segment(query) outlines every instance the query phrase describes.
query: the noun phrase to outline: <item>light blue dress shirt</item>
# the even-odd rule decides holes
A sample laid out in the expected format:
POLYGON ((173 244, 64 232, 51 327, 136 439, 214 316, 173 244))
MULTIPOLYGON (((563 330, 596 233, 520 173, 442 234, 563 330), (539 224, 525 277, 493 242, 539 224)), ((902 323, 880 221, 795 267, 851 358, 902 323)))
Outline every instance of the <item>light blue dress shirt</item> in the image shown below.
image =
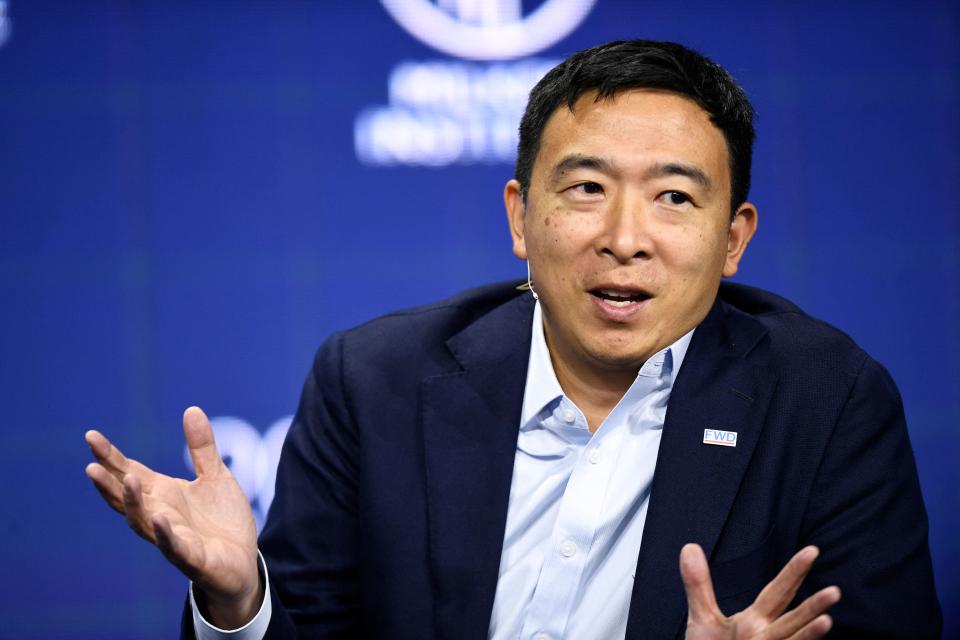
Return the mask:
MULTIPOLYGON (((498 582, 488 635, 492 640, 519 639, 539 640, 595 638, 624 639, 636 565, 649 501, 650 489, 671 389, 692 337, 693 330, 650 358, 641 368, 635 381, 593 435, 581 410, 565 396, 557 380, 543 332, 542 312, 538 302, 533 315, 532 340, 498 582)), ((241 630, 229 631, 214 628, 203 619, 196 607, 191 588, 190 598, 197 640, 262 640, 271 614, 269 588, 259 614, 241 630)))
POLYGON ((671 389, 692 337, 693 330, 647 360, 624 396, 592 435, 582 411, 564 394, 556 377, 544 336, 539 302, 534 311, 531 348, 496 596, 488 634, 493 640, 518 639, 540 640, 563 638, 624 638, 635 571, 648 507, 650 490, 671 389))

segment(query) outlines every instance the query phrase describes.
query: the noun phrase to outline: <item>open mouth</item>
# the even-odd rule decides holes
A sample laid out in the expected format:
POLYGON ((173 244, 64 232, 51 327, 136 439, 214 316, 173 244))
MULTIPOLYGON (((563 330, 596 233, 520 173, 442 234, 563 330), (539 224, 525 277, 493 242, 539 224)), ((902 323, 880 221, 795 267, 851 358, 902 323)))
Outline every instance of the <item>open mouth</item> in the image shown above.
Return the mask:
POLYGON ((616 290, 610 289, 596 289, 588 291, 590 294, 601 300, 606 304, 616 307, 627 307, 635 303, 641 302, 650 298, 651 296, 645 292, 639 291, 616 290))

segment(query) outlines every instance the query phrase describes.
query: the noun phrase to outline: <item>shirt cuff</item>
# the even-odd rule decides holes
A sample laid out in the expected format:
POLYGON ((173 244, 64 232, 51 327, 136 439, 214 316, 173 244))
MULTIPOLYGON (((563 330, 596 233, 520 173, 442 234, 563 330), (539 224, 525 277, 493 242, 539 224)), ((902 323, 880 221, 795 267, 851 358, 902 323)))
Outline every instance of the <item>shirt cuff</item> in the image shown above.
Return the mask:
POLYGON ((264 583, 264 599, 258 612, 254 618, 242 627, 234 630, 225 630, 215 627, 204 619, 200 612, 195 599, 192 580, 189 587, 189 599, 192 612, 194 629, 197 640, 262 640, 268 627, 272 612, 272 605, 267 571, 263 557, 258 550, 258 568, 264 583))

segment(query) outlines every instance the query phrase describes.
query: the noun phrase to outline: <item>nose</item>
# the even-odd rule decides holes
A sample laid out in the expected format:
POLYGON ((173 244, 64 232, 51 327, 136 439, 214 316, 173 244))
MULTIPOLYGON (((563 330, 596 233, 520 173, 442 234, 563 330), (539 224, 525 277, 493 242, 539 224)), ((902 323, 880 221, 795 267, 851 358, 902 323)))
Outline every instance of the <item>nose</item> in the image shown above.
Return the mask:
POLYGON ((648 258, 652 255, 653 247, 651 232, 651 213, 640 198, 625 193, 611 202, 604 214, 603 229, 597 240, 597 253, 613 256, 619 263, 628 264, 631 260, 648 258))

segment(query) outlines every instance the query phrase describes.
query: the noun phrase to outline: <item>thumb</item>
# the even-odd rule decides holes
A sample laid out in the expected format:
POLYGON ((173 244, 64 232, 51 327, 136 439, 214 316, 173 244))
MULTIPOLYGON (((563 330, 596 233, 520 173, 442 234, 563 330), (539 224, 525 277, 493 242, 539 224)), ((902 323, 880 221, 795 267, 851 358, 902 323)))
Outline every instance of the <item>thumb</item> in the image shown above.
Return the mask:
POLYGON ((206 415, 199 407, 193 406, 185 410, 183 417, 183 429, 187 445, 197 476, 208 475, 216 472, 220 467, 222 463, 218 453, 211 425, 206 415))
POLYGON ((688 604, 688 618, 691 623, 705 623, 724 617, 717 604, 706 558, 701 546, 689 542, 681 549, 680 558, 680 570, 686 593, 688 604))

